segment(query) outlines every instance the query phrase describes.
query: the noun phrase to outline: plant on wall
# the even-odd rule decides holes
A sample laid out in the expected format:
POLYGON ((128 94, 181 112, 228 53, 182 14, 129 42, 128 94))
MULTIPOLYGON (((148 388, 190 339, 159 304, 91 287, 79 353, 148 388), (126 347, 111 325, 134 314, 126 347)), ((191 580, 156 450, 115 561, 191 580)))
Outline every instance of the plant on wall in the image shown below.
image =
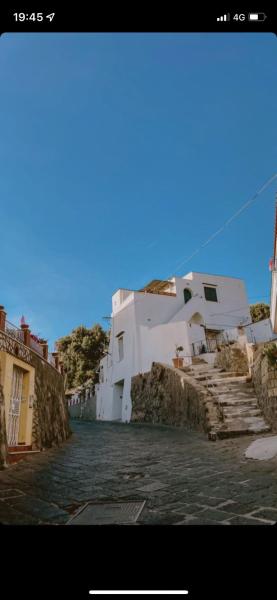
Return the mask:
POLYGON ((271 343, 264 348, 263 353, 264 356, 267 356, 268 362, 269 360, 270 365, 277 367, 277 347, 275 343, 271 343))
POLYGON ((265 319, 269 318, 270 314, 270 307, 268 304, 264 303, 255 303, 257 304, 250 305, 250 311, 251 317, 253 322, 258 322, 265 319))
POLYGON ((178 359, 180 352, 181 352, 185 349, 181 346, 178 346, 176 343, 175 348, 175 354, 178 359))

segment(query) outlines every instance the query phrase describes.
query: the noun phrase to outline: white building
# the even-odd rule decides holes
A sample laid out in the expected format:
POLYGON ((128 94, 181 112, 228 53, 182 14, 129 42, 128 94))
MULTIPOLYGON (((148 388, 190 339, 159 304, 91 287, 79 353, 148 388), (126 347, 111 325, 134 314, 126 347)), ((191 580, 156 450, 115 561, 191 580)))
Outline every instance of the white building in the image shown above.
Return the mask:
POLYGON ((270 314, 270 318, 273 332, 277 334, 277 202, 276 204, 275 222, 274 241, 274 245, 273 258, 270 262, 270 268, 272 273, 271 290, 270 314))
POLYGON ((153 362, 160 362, 172 365, 176 346, 182 346, 184 351, 180 354, 189 365, 192 357, 205 349, 208 353, 204 356, 209 359, 209 351, 214 351, 216 346, 216 337, 224 330, 251 323, 251 319, 244 282, 239 279, 202 273, 191 272, 183 277, 175 277, 166 281, 154 280, 139 291, 120 289, 112 296, 112 310, 110 344, 108 353, 100 365, 100 382, 96 389, 97 401, 96 413, 97 419, 130 421, 131 415, 131 400, 130 393, 132 376, 149 371, 153 362))

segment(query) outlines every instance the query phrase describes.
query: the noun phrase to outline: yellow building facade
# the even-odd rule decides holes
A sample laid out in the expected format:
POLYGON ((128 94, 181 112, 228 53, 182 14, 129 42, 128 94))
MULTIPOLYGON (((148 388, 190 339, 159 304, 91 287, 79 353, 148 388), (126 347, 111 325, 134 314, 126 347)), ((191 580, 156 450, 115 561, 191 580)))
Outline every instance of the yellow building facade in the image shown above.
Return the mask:
POLYGON ((5 415, 7 442, 8 447, 27 446, 32 446, 33 401, 34 403, 35 370, 33 366, 7 352, 2 350, 0 353, 0 381, 3 391, 5 407, 5 415))
POLYGON ((8 321, 4 307, 0 304, 0 469, 26 457, 29 452, 37 452, 45 448, 62 443, 70 435, 69 416, 65 405, 63 371, 57 352, 49 353, 47 341, 34 335, 23 319, 19 328, 8 321))

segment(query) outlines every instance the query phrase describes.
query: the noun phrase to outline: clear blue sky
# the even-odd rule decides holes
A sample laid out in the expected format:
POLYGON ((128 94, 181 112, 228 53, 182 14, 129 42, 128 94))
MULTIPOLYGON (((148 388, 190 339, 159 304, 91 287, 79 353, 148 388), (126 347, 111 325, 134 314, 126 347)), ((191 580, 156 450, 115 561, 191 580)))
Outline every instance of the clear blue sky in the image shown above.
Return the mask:
POLYGON ((266 300, 270 290, 269 260, 272 254, 276 181, 255 203, 180 271, 176 272, 177 265, 197 248, 277 170, 276 108, 277 104, 276 59, 277 40, 273 34, 6 34, 0 38, 1 200, 1 238, 0 247, 1 288, 0 303, 5 305, 10 320, 17 321, 23 313, 34 331, 53 341, 81 323, 89 327, 111 313, 111 295, 119 287, 137 289, 153 278, 165 278, 175 273, 180 276, 192 270, 240 277, 245 280, 250 301, 266 300))

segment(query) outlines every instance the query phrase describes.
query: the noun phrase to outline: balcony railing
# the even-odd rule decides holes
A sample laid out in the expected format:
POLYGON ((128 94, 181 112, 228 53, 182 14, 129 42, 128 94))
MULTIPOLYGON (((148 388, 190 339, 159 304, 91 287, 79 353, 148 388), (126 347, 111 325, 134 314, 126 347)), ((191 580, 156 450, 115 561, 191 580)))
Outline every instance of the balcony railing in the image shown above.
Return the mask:
POLYGON ((47 340, 40 338, 30 331, 29 325, 26 323, 24 318, 21 319, 21 326, 18 327, 7 320, 7 314, 3 305, 0 305, 0 350, 15 356, 19 359, 21 359, 27 363, 32 364, 32 351, 38 355, 55 369, 63 376, 64 373, 63 364, 59 359, 58 352, 50 353, 48 348, 48 344, 47 340))
POLYGON ((54 358, 51 353, 48 356, 48 362, 54 367, 56 367, 56 363, 54 358))
POLYGON ((8 321, 6 319, 5 326, 5 333, 11 337, 12 337, 18 341, 24 343, 24 332, 20 329, 8 321))
POLYGON ((220 335, 215 338, 208 338, 204 341, 205 340, 201 341, 192 343, 192 352, 193 356, 197 356, 201 354, 207 353, 211 353, 216 352, 219 345, 220 344, 224 343, 224 337, 220 335))
MULTIPOLYGON (((19 342, 23 345, 25 349, 23 355, 27 357, 29 356, 27 353, 29 348, 44 358, 44 354, 43 347, 31 334, 29 344, 26 346, 25 342, 24 331, 16 326, 12 323, 5 319, 4 327, 2 331, 11 339, 9 345, 10 352, 13 354, 18 347, 15 342, 19 342)), ((57 369, 57 364, 54 357, 50 352, 48 355, 47 362, 53 367, 57 369)))
POLYGON ((43 356, 43 349, 41 345, 31 337, 30 338, 30 348, 42 356, 43 356))

